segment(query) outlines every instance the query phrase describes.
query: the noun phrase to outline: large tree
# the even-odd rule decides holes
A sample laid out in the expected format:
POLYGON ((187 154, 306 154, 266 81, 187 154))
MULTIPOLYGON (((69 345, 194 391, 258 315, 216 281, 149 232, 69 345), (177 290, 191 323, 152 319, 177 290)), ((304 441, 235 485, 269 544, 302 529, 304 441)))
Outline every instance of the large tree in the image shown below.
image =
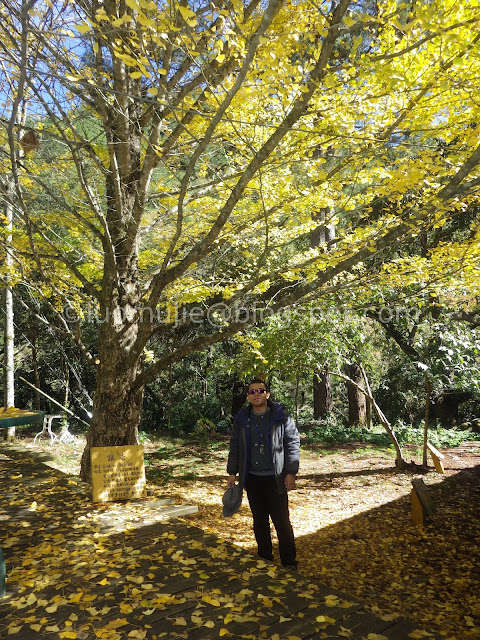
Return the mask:
POLYGON ((336 289, 355 286, 372 256, 380 266, 384 250, 432 225, 439 225, 476 197, 480 151, 476 87, 479 69, 480 17, 468 0, 408 3, 341 0, 316 4, 308 0, 229 1, 183 0, 84 0, 59 2, 7 0, 0 9, 0 61, 10 83, 4 114, 5 130, 11 122, 12 103, 28 99, 30 120, 25 124, 43 137, 39 153, 20 161, 7 143, 1 167, 14 176, 14 191, 3 195, 15 208, 16 224, 11 245, 18 267, 17 279, 49 309, 41 318, 76 342, 96 371, 96 391, 81 476, 89 478, 89 447, 136 443, 145 384, 174 362, 259 320, 253 305, 275 311, 314 296, 327 296, 336 289), (310 246, 310 233, 317 225, 318 210, 334 211, 337 238, 331 250, 310 246), (81 317, 91 309, 99 313, 98 342, 94 353, 83 343, 81 317), (145 350, 155 342, 156 358, 146 363, 145 350), (384 205, 380 210, 371 205, 379 197, 384 205), (439 147, 438 139, 448 144, 448 153, 439 147))

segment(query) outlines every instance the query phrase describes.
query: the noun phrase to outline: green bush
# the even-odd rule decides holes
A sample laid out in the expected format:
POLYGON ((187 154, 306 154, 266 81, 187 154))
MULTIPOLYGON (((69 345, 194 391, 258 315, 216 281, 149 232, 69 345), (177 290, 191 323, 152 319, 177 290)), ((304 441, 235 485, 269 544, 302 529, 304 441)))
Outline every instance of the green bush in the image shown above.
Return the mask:
POLYGON ((335 424, 332 422, 315 426, 306 434, 305 441, 309 444, 320 443, 332 445, 335 444, 342 444, 354 442, 359 442, 373 444, 381 446, 388 446, 391 442, 387 433, 370 430, 364 427, 351 427, 335 424))
POLYGON ((202 417, 197 420, 193 433, 191 434, 200 444, 204 446, 210 441, 214 439, 216 435, 216 426, 214 422, 206 418, 202 417))
POLYGON ((186 395, 188 396, 173 405, 171 413, 170 423, 168 427, 168 431, 173 434, 184 435, 191 434, 196 430, 197 421, 201 419, 217 423, 222 419, 220 403, 214 394, 209 395, 205 398, 199 394, 186 395))
MULTIPOLYGON (((388 447, 391 443, 388 433, 378 426, 373 429, 368 429, 364 427, 348 427, 325 421, 326 422, 315 426, 306 434, 305 439, 307 444, 319 443, 332 445, 358 442, 388 447)), ((434 446, 441 448, 457 446, 465 440, 480 440, 480 434, 468 431, 438 428, 431 428, 428 433, 428 439, 434 446)), ((392 427, 400 445, 409 444, 423 445, 423 429, 401 423, 392 427)))

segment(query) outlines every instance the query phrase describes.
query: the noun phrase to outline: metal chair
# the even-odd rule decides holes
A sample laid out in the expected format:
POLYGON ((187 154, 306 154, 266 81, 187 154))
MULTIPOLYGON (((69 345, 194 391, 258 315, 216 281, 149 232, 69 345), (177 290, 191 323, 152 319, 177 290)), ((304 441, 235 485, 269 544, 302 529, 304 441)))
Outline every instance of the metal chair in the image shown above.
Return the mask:
POLYGON ((52 442, 58 439, 56 435, 52 430, 52 423, 54 419, 61 419, 64 417, 61 415, 45 415, 43 421, 43 427, 41 432, 37 433, 34 439, 34 445, 37 439, 38 438, 45 434, 49 436, 52 442))

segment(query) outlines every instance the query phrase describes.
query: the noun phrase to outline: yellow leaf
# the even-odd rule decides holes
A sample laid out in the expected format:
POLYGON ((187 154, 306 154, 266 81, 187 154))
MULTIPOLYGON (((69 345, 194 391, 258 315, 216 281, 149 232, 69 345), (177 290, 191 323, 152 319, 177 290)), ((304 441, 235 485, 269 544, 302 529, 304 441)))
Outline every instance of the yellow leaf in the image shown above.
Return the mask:
POLYGON ((125 0, 127 5, 132 9, 135 11, 141 12, 141 8, 139 4, 134 0, 125 0))
POLYGON ((142 583, 144 579, 143 576, 127 576, 127 580, 130 582, 135 582, 136 584, 140 584, 142 583))
POLYGON ((62 638, 73 639, 73 640, 77 638, 77 633, 72 631, 67 631, 59 633, 59 637, 62 638))
POLYGON ((83 599, 86 602, 91 602, 93 601, 98 597, 94 594, 92 594, 83 596, 83 594, 82 593, 83 599))
POLYGON ((153 96, 156 96, 158 93, 158 89, 156 87, 152 87, 148 89, 147 92, 148 93, 153 96))
POLYGON ((379 616, 381 620, 386 621, 393 621, 397 619, 399 617, 398 614, 387 614, 379 616))
POLYGON ((133 607, 129 604, 127 603, 121 602, 119 606, 121 614, 122 613, 130 613, 133 611, 133 607))
POLYGON ((83 594, 83 592, 77 592, 75 595, 70 598, 70 602, 78 603, 82 598, 83 594))
POLYGON ((8 628, 8 635, 12 635, 18 633, 23 627, 23 625, 19 625, 21 626, 14 627, 12 626, 8 628))
POLYGON ((60 630, 58 626, 56 625, 53 625, 45 627, 45 630, 51 632, 59 632, 60 630))
POLYGON ((58 607, 58 603, 54 603, 54 604, 50 606, 45 609, 47 613, 53 613, 57 611, 58 607))
POLYGON ((209 620, 210 621, 206 621, 203 626, 204 626, 208 628, 214 628, 215 624, 213 621, 209 620))
POLYGON ((109 629, 115 629, 129 624, 126 618, 122 618, 124 619, 119 619, 110 621, 108 625, 109 629))
POLYGON ((149 18, 142 14, 139 14, 138 18, 138 22, 144 26, 149 27, 155 27, 156 25, 155 21, 149 18))
POLYGON ((185 7, 180 6, 178 8, 182 16, 185 20, 191 20, 191 19, 196 17, 196 16, 195 12, 185 7))
POLYGON ((228 630, 224 628, 221 628, 219 632, 219 636, 222 637, 230 634, 228 630))
POLYGON ((38 633, 41 630, 42 626, 41 624, 31 624, 30 627, 33 630, 38 633))
POLYGON ((78 32, 82 34, 83 34, 91 30, 92 29, 91 25, 86 23, 81 23, 83 24, 78 25, 75 27, 78 32))
POLYGON ((333 624, 337 621, 336 620, 327 616, 322 616, 317 616, 316 621, 320 623, 324 623, 333 624))
POLYGON ((183 617, 179 618, 176 618, 173 624, 175 625, 173 626, 186 626, 187 624, 187 623, 183 617))
POLYGON ((109 580, 108 582, 107 578, 106 578, 102 579, 103 580, 97 582, 97 584, 104 586, 109 584, 109 580))
POLYGON ((134 71, 136 72, 131 72, 129 75, 132 79, 136 79, 141 78, 143 74, 142 73, 141 71, 134 71))
POLYGON ((33 603, 37 601, 37 599, 34 593, 31 593, 28 597, 26 601, 27 606, 28 605, 32 605, 33 603))

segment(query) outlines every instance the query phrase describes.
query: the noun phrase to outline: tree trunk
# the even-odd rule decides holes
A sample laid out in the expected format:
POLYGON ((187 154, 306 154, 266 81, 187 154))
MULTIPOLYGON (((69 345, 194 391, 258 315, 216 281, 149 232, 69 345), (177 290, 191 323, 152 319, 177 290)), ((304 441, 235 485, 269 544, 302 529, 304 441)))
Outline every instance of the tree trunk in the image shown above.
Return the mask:
MULTIPOLYGON (((15 390, 14 375, 15 371, 14 348, 15 341, 14 320, 13 295, 11 285, 10 287, 11 272, 13 268, 13 258, 9 249, 7 249, 5 256, 6 275, 5 276, 6 284, 4 296, 4 309, 5 313, 4 322, 4 407, 15 407, 15 390)), ((7 187, 7 196, 5 200, 6 232, 6 239, 7 243, 11 244, 13 231, 13 207, 11 199, 13 195, 13 190, 11 181, 9 179, 7 187)), ((9 427, 3 431, 5 440, 12 440, 15 436, 15 427, 9 427)))
POLYGON ((34 406, 35 410, 41 410, 41 395, 39 389, 41 389, 40 378, 38 363, 37 336, 36 326, 34 317, 31 314, 30 319, 30 339, 32 350, 32 364, 34 376, 35 392, 35 399, 34 406))
MULTIPOLYGON (((333 409, 333 404, 330 378, 328 373, 315 373, 313 377, 313 416, 315 420, 325 418, 333 409)), ((327 216, 330 212, 330 208, 326 207, 319 210, 312 215, 313 219, 320 224, 312 230, 310 238, 311 247, 315 248, 322 245, 326 245, 326 251, 329 247, 329 243, 335 238, 335 227, 332 222, 327 224, 327 216)))
POLYGON ((91 470, 90 451, 92 446, 99 447, 133 445, 138 444, 138 428, 141 420, 143 397, 143 388, 135 389, 135 383, 140 367, 127 367, 125 361, 125 355, 120 346, 105 338, 105 332, 100 331, 99 344, 106 340, 105 346, 100 348, 100 361, 97 372, 97 386, 94 398, 92 421, 86 435, 86 446, 82 456, 80 474, 83 481, 90 482, 91 478, 91 470))
POLYGON ((313 416, 315 420, 324 419, 329 413, 333 411, 333 402, 330 376, 328 372, 322 372, 320 373, 315 373, 313 377, 313 416))
MULTIPOLYGON (((91 468, 90 451, 91 447, 138 445, 138 430, 142 413, 144 385, 136 383, 142 368, 143 346, 136 343, 141 331, 149 333, 153 319, 143 314, 141 309, 138 264, 138 231, 132 221, 137 218, 138 178, 141 172, 141 134, 137 119, 141 114, 141 106, 122 99, 126 110, 119 109, 110 114, 112 120, 104 123, 109 133, 109 149, 112 172, 106 176, 106 220, 109 231, 109 237, 103 237, 104 257, 102 287, 99 297, 100 311, 98 339, 97 383, 93 401, 92 421, 86 435, 86 447, 83 453, 80 474, 83 481, 91 482, 91 468)), ((122 75, 122 64, 116 59, 113 71, 122 75)))
POLYGON ((366 425, 368 429, 371 429, 373 425, 373 416, 372 405, 369 399, 367 397, 366 406, 366 425))
POLYGON ((241 380, 236 377, 233 383, 232 388, 232 397, 231 416, 234 417, 237 413, 243 406, 245 403, 247 398, 246 387, 245 382, 241 380))
POLYGON ((364 394, 359 391, 358 387, 364 388, 364 382, 361 368, 356 362, 345 366, 345 371, 348 377, 354 381, 359 387, 353 385, 349 382, 347 382, 347 389, 349 410, 348 413, 348 426, 359 425, 364 426, 366 423, 366 399, 364 394))
POLYGON ((336 235, 335 225, 327 220, 327 215, 330 214, 330 208, 326 207, 321 209, 313 214, 312 217, 315 221, 319 223, 317 227, 311 231, 310 240, 311 246, 314 248, 326 244, 328 249, 332 245, 336 235))
MULTIPOLYGON (((167 418, 167 427, 169 430, 171 426, 172 406, 172 394, 170 391, 167 395, 167 412, 166 410, 167 418)), ((169 391, 172 387, 173 381, 173 374, 172 365, 169 365, 168 370, 168 387, 169 391)))
POLYGON ((68 361, 64 357, 64 375, 65 383, 64 398, 63 405, 68 408, 70 403, 70 371, 68 361))
POLYGON ((86 447, 83 453, 80 474, 83 481, 90 482, 91 476, 90 450, 92 446, 99 447, 133 445, 138 444, 138 430, 142 413, 144 386, 137 386, 137 378, 142 369, 141 356, 135 350, 136 343, 142 320, 139 309, 139 297, 137 279, 138 272, 135 252, 130 257, 121 255, 121 243, 119 243, 120 251, 112 262, 105 258, 104 294, 101 301, 100 314, 100 324, 98 336, 97 385, 93 400, 92 421, 86 435, 86 447), (119 271, 124 272, 117 277, 119 271))
POLYGON ((295 412, 295 424, 298 428, 299 418, 299 390, 300 380, 298 376, 296 377, 295 392, 294 396, 295 412))
POLYGON ((425 412, 424 431, 423 454, 423 458, 422 462, 425 467, 428 463, 427 458, 427 447, 428 437, 429 419, 430 409, 431 387, 431 383, 429 378, 425 375, 426 389, 426 397, 425 412))

